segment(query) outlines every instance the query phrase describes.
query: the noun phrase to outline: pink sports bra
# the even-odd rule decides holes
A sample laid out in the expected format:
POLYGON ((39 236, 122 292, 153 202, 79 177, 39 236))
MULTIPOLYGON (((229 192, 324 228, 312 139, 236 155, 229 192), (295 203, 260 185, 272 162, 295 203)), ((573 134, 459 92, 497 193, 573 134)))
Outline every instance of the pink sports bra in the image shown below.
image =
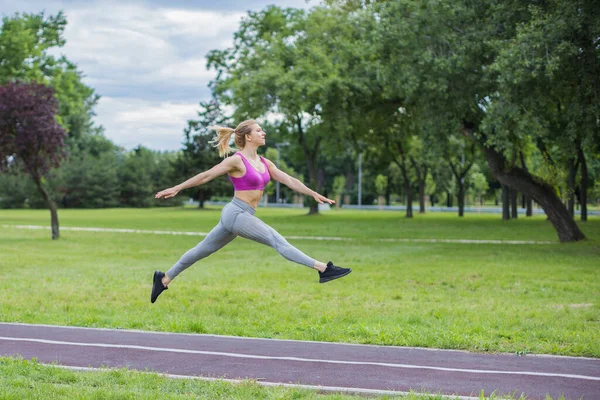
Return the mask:
POLYGON ((240 156, 246 168, 245 174, 239 178, 232 177, 231 174, 229 177, 236 191, 253 190, 263 190, 270 180, 270 176, 268 167, 263 157, 260 158, 265 168, 265 172, 262 174, 254 168, 242 154, 241 152, 236 152, 234 155, 236 154, 240 156))

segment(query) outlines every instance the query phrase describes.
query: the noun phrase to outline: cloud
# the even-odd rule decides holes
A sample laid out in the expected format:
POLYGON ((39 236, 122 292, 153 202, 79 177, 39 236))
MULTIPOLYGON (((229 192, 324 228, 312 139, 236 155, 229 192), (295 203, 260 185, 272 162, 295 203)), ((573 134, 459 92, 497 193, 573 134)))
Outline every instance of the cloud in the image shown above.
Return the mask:
POLYGON ((152 79, 169 78, 179 82, 183 85, 192 83, 203 84, 207 83, 210 79, 214 78, 214 72, 206 70, 206 58, 199 59, 188 59, 168 64, 162 67, 154 74, 152 74, 152 79))
MULTIPOLYGON (((174 78, 181 74, 190 76, 184 68, 205 69, 204 55, 211 49, 215 42, 219 42, 225 37, 231 38, 243 14, 237 13, 227 14, 201 11, 187 12, 183 10, 157 9, 150 9, 135 5, 114 4, 108 14, 94 7, 67 12, 68 24, 65 33, 67 43, 61 52, 74 61, 89 76, 102 76, 114 74, 123 78, 126 76, 147 81, 165 78, 164 72, 169 71, 174 78), (192 48, 181 48, 182 41, 188 44, 192 48), (196 54, 191 60, 185 54, 190 52, 196 54)), ((211 77, 208 73, 202 75, 205 84, 211 77)), ((190 75, 197 78, 199 73, 195 72, 190 75)))
POLYGON ((114 142, 128 149, 141 145, 155 149, 166 150, 175 150, 180 149, 183 138, 183 130, 187 125, 187 120, 196 118, 199 107, 197 103, 178 103, 166 101, 158 103, 134 98, 116 98, 104 97, 99 102, 97 109, 97 120, 105 129, 105 135, 114 142))
POLYGON ((104 126, 106 136, 119 145, 129 149, 139 144, 156 149, 171 150, 180 149, 186 120, 196 117, 199 101, 209 97, 208 82, 214 78, 214 71, 207 71, 205 54, 217 43, 229 40, 229 45, 243 13, 227 13, 210 11, 157 8, 152 9, 141 5, 125 5, 114 3, 108 13, 96 6, 73 9, 66 12, 69 23, 64 34, 68 43, 60 50, 84 72, 86 84, 94 88, 102 97, 96 109, 96 122, 104 126))
POLYGON ((222 49, 232 46, 234 33, 249 9, 257 11, 270 4, 306 8, 319 2, 314 0, 308 4, 303 0, 212 0, 208 1, 160 0, 115 1, 51 0, 0 0, 0 14, 11 15, 17 12, 38 13, 44 9, 49 16, 63 9, 68 22, 65 32, 66 46, 52 50, 52 54, 63 55, 76 64, 85 76, 84 81, 102 97, 96 109, 96 122, 105 127, 105 135, 119 145, 129 149, 141 144, 154 149, 179 149, 187 119, 195 118, 199 102, 209 98, 208 82, 216 75, 206 69, 206 54, 213 49, 222 49))

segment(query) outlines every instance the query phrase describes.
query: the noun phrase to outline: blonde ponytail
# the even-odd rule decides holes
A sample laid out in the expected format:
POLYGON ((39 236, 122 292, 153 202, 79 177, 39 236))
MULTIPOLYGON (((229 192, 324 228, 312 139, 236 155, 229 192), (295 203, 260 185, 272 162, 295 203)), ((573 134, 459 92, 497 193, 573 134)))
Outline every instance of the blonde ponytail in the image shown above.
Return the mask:
POLYGON ((220 157, 224 157, 234 150, 230 148, 229 144, 232 134, 236 131, 233 129, 228 127, 214 126, 209 126, 208 128, 216 131, 216 136, 209 143, 213 144, 214 147, 218 147, 220 157))
POLYGON ((256 124, 256 120, 246 120, 239 124, 236 129, 214 125, 207 128, 217 132, 216 136, 209 143, 213 144, 214 147, 218 147, 220 157, 224 157, 233 151, 229 145, 232 136, 235 132, 234 144, 239 149, 243 149, 246 143, 244 135, 251 134, 253 125, 256 124))

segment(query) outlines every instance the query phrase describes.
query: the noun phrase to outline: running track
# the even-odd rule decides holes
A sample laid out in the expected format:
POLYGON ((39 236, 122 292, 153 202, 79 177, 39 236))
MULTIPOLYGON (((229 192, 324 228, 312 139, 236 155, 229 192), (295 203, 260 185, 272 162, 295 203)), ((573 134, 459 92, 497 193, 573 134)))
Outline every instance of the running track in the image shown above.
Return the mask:
POLYGON ((482 390, 487 394, 513 394, 517 398, 524 393, 528 399, 543 399, 547 393, 555 399, 562 395, 567 399, 600 400, 600 359, 527 355, 522 357, 510 354, 483 354, 458 351, 297 341, 135 331, 5 323, 0 323, 0 356, 21 356, 26 359, 37 358, 40 363, 54 363, 67 367, 83 368, 124 367, 139 370, 150 370, 173 376, 206 379, 220 378, 229 380, 252 379, 263 385, 288 384, 319 389, 325 391, 342 391, 367 394, 398 394, 412 390, 416 391, 468 397, 479 396, 482 390))

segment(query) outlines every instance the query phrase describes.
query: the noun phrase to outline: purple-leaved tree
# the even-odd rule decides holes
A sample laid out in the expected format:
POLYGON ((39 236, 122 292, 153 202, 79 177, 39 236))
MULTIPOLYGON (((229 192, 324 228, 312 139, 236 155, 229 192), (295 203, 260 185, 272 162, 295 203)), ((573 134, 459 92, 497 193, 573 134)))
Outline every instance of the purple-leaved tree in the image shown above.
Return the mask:
POLYGON ((53 167, 58 167, 65 154, 64 142, 67 135, 65 131, 57 122, 58 102, 55 98, 53 89, 42 84, 34 83, 11 82, 0 86, 0 170, 5 169, 10 163, 16 163, 31 176, 44 199, 51 213, 52 239, 59 239, 59 227, 56 203, 52 199, 44 186, 44 175, 53 167))

